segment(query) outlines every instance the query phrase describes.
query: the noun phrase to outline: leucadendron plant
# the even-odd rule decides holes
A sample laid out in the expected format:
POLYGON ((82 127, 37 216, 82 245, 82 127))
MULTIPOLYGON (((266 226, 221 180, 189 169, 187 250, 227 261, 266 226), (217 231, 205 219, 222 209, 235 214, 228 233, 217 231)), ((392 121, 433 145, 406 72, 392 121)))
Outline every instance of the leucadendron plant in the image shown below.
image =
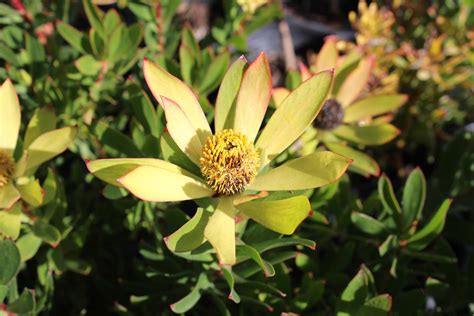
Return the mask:
POLYGON ((0 210, 8 210, 20 199, 34 207, 40 206, 43 201, 44 194, 38 180, 34 179, 34 173, 40 165, 58 155, 67 149, 75 137, 76 133, 76 127, 67 127, 56 129, 56 118, 54 113, 49 107, 37 110, 30 121, 23 140, 18 140, 21 122, 21 111, 19 101, 14 86, 10 80, 5 80, 0 89, 0 116, 1 120, 0 129, 0 210))
MULTIPOLYGON (((361 147, 385 144, 393 139, 399 134, 399 130, 393 125, 389 123, 393 117, 390 113, 396 110, 406 102, 407 96, 402 94, 372 95, 365 93, 376 60, 371 56, 365 58, 359 50, 355 49, 346 55, 339 56, 335 37, 329 37, 309 69, 304 65, 300 63, 300 74, 303 82, 322 71, 329 69, 335 69, 335 79, 322 108, 321 112, 296 145, 291 149, 298 151, 304 155, 315 151, 317 147, 321 143, 330 150, 353 160, 350 170, 366 176, 377 175, 381 172, 378 164, 369 156, 356 148, 361 147)), ((290 89, 278 88, 273 91, 273 100, 277 108, 281 105, 290 93, 290 89)))
POLYGON ((258 201, 259 192, 304 190, 319 187, 335 181, 344 174, 350 163, 349 159, 329 151, 318 151, 273 167, 271 161, 292 144, 312 122, 319 112, 332 84, 333 71, 322 71, 304 82, 292 92, 273 114, 260 132, 272 91, 272 79, 266 56, 262 53, 245 71, 247 61, 242 56, 232 64, 221 83, 215 106, 214 133, 192 90, 182 82, 149 60, 144 61, 144 75, 149 88, 165 112, 167 129, 173 141, 182 152, 177 154, 188 160, 184 167, 166 160, 149 158, 141 159, 104 159, 87 162, 87 166, 94 175, 112 185, 123 187, 140 199, 151 202, 174 202, 188 200, 202 201, 207 198, 209 207, 198 208, 193 218, 164 240, 172 252, 188 252, 208 241, 215 250, 222 265, 232 265, 236 263, 236 238, 236 223, 251 219, 272 230, 282 234, 292 234, 296 228, 310 213, 311 206, 306 195, 270 201, 258 201))

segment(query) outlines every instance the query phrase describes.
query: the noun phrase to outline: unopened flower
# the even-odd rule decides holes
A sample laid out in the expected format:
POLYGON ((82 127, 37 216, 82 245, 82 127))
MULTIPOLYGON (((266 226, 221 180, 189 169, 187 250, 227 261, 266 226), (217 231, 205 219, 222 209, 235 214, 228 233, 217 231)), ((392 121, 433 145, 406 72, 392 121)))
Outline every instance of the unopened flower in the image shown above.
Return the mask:
MULTIPOLYGON (((383 94, 375 95, 367 94, 366 91, 375 63, 374 57, 363 58, 361 53, 356 47, 346 55, 340 57, 336 45, 336 37, 329 37, 321 49, 310 68, 300 63, 300 69, 302 80, 307 80, 322 71, 334 68, 335 72, 334 83, 323 106, 322 112, 314 122, 312 127, 307 130, 295 150, 299 151, 304 155, 315 151, 317 145, 321 142, 330 150, 352 159, 351 169, 364 175, 379 175, 379 168, 376 162, 361 151, 351 148, 346 144, 354 144, 359 146, 384 144, 390 141, 399 134, 399 130, 389 122, 392 118, 391 112, 395 111, 407 101, 407 96, 400 94, 383 94)), ((285 88, 276 88, 273 93, 273 100, 277 107, 291 92, 285 88)))
POLYGON ((191 251, 207 241, 214 247, 222 264, 232 264, 236 263, 235 246, 235 223, 237 215, 240 219, 250 218, 272 230, 285 234, 292 234, 296 228, 309 214, 311 207, 307 197, 297 196, 280 200, 258 200, 258 191, 288 191, 315 188, 337 180, 347 168, 351 160, 328 151, 316 152, 304 157, 288 161, 275 168, 270 168, 270 162, 293 143, 312 122, 320 110, 332 82, 332 71, 324 71, 308 80, 295 89, 273 114, 264 128, 259 132, 265 116, 271 93, 271 75, 265 54, 261 54, 245 71, 246 59, 240 58, 230 67, 221 84, 215 106, 214 132, 213 133, 195 95, 184 83, 148 60, 144 62, 145 78, 150 89, 164 110, 169 134, 182 153, 175 152, 174 156, 185 155, 198 167, 187 169, 162 159, 105 159, 88 162, 88 169, 102 180, 117 186, 122 186, 142 200, 155 202, 178 201, 205 198, 215 199, 217 205, 212 208, 199 208, 193 218, 173 234, 165 238, 168 248, 175 252, 191 251))
POLYGON ((64 151, 75 137, 77 128, 67 127, 55 130, 56 118, 51 109, 46 108, 37 111, 29 123, 19 156, 16 160, 14 155, 17 143, 21 121, 21 110, 15 89, 10 80, 6 80, 0 88, 0 210, 11 208, 13 204, 21 198, 30 205, 37 206, 41 204, 43 197, 43 193, 38 181, 32 177, 37 168, 43 163, 64 151))

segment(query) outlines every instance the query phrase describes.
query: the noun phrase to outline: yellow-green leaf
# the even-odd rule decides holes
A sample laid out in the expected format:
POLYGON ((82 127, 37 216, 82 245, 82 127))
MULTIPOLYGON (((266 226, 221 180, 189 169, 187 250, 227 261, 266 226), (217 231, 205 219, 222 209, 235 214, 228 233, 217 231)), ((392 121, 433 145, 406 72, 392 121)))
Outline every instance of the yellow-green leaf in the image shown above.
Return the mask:
MULTIPOLYGON (((191 89, 180 80, 150 61, 145 59, 143 67, 145 79, 156 100, 162 105, 162 96, 172 100, 178 104, 194 127, 197 133, 200 137, 211 133, 210 127, 198 101, 191 89)), ((208 137, 203 137, 200 141, 205 142, 208 137)))
POLYGON ((351 72, 342 84, 338 92, 336 99, 341 105, 345 107, 351 104, 356 99, 366 86, 371 74, 375 59, 372 57, 364 59, 360 62, 358 66, 355 70, 351 72))
POLYGON ((338 51, 336 47, 336 42, 337 38, 334 36, 330 36, 325 39, 325 42, 317 56, 316 62, 312 71, 315 73, 335 68, 338 56, 338 51))
POLYGON ((16 146, 20 126, 21 120, 21 113, 19 101, 14 87, 10 79, 7 79, 0 88, 0 118, 1 122, 0 127, 0 149, 4 149, 12 151, 16 146))
POLYGON ((27 165, 26 170, 27 172, 35 169, 44 162, 49 160, 65 151, 76 137, 77 131, 76 127, 65 127, 57 130, 50 131, 41 135, 35 139, 27 149, 28 156, 27 157, 27 165))
POLYGON ((288 89, 284 88, 274 88, 272 92, 272 103, 276 108, 280 107, 283 102, 288 96, 291 93, 288 89))
POLYGON ((348 158, 352 160, 352 164, 351 164, 349 169, 360 174, 367 177, 372 175, 373 176, 378 176, 380 173, 380 169, 376 161, 369 156, 362 152, 358 150, 352 148, 348 146, 333 142, 326 142, 325 144, 328 149, 336 153, 348 158))
POLYGON ((20 198, 20 194, 11 182, 9 182, 9 183, 1 188, 0 189, 0 210, 7 209, 11 208, 14 203, 20 198))
POLYGON ((56 128, 56 116, 52 107, 44 107, 36 110, 28 125, 23 145, 25 149, 39 136, 56 128))
POLYGON ((353 126, 349 125, 342 125, 337 128, 333 130, 333 133, 339 137, 358 144, 367 145, 380 145, 389 142, 397 136, 399 135, 399 130, 394 126, 390 124, 383 124, 381 125, 353 126))
POLYGON ((171 171, 172 172, 181 173, 188 176, 192 176, 192 174, 181 168, 173 164, 163 160, 150 158, 117 158, 113 159, 101 159, 93 161, 86 161, 86 163, 88 170, 100 179, 112 185, 121 186, 116 180, 121 177, 126 175, 138 166, 154 166, 158 168, 163 168, 171 171))
POLYGON ((237 99, 234 126, 234 130, 244 134, 253 142, 260 128, 268 106, 271 94, 272 85, 272 81, 270 69, 267 59, 263 51, 254 62, 249 67, 246 71, 243 77, 239 93, 237 99))
POLYGON ((274 201, 252 201, 237 205, 236 208, 244 214, 266 227, 277 232, 288 235, 293 233, 297 227, 309 214, 311 210, 311 206, 307 197, 303 196, 297 196, 286 199, 274 201))
POLYGON ((215 119, 214 123, 216 132, 226 128, 228 129, 233 127, 233 125, 235 114, 235 103, 241 84, 243 74, 247 61, 242 55, 241 57, 232 64, 226 73, 221 83, 216 101, 215 110, 215 119))
POLYGON ((235 230, 234 207, 232 198, 221 198, 216 209, 210 218, 208 223, 204 231, 204 235, 216 251, 221 265, 233 265, 236 261, 235 230))
POLYGON ((0 210, 0 236, 5 236, 15 240, 18 238, 20 232, 21 222, 21 216, 22 212, 20 203, 16 203, 10 210, 0 210))
POLYGON ((319 112, 326 97, 329 92, 333 76, 333 71, 325 71, 316 75, 305 81, 290 94, 277 109, 270 119, 255 145, 269 156, 267 162, 275 157, 293 143, 304 131, 312 122, 319 112))
POLYGON ((202 149, 202 144, 200 139, 209 137, 210 133, 208 133, 200 138, 198 134, 204 132, 195 130, 191 122, 179 105, 172 100, 165 97, 162 98, 162 103, 166 118, 168 132, 178 146, 195 164, 199 165, 199 161, 202 149))
POLYGON ((165 168, 161 168, 154 166, 140 166, 117 180, 136 197, 146 201, 160 202, 173 201, 180 201, 213 196, 213 191, 203 182, 197 179, 193 176, 185 175, 183 171, 173 171, 165 168))
POLYGON ((187 222, 171 235, 164 238, 166 245, 171 251, 176 252, 184 252, 193 250, 199 246, 206 241, 204 235, 204 231, 207 224, 209 220, 211 213, 203 208, 198 208, 194 216, 187 222))
POLYGON ((291 160, 278 167, 263 174, 258 175, 248 188, 252 190, 267 191, 292 190, 302 190, 316 188, 328 184, 337 180, 343 175, 349 166, 350 160, 344 157, 328 151, 319 151, 303 157, 291 160))
POLYGON ((29 181, 25 182, 27 183, 18 182, 16 187, 19 192, 20 192, 22 200, 23 200, 29 204, 34 207, 37 207, 41 205, 43 201, 44 195, 43 189, 41 187, 38 180, 33 180, 29 181))
POLYGON ((407 96, 399 94, 400 95, 386 95, 370 96, 359 101, 348 107, 345 111, 344 118, 344 122, 355 122, 364 119, 379 115, 388 112, 393 111, 402 106, 407 100, 407 96))

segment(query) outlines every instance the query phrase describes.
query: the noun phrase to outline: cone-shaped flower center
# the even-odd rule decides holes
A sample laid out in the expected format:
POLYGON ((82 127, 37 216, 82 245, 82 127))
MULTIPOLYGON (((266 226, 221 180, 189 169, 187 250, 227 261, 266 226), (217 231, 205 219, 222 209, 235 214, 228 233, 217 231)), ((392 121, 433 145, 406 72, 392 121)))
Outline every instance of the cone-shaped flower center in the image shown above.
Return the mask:
POLYGON ((4 187, 10 180, 12 176, 14 169, 14 161, 10 154, 2 150, 0 150, 0 188, 4 187))
POLYGON ((325 101, 325 102, 320 112, 316 118, 314 122, 314 126, 319 129, 327 130, 331 130, 336 128, 342 123, 344 116, 344 110, 340 103, 334 99, 329 99, 325 101))
POLYGON ((246 186, 252 181, 256 174, 259 166, 259 156, 253 145, 244 134, 239 133, 229 129, 219 132, 209 137, 203 147, 200 161, 202 174, 210 188, 220 195, 229 196, 243 192, 246 186))

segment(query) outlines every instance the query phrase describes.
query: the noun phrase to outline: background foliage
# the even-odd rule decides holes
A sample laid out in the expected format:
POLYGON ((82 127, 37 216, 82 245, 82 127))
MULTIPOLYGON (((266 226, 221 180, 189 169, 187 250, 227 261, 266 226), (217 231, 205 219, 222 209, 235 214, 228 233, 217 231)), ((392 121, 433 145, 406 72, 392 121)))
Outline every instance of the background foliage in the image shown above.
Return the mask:
MULTIPOLYGON (((100 315, 105 314, 144 315, 183 313, 191 314, 250 315, 266 312, 311 315, 464 315, 474 313, 474 262, 472 248, 474 241, 473 189, 474 183, 473 69, 473 10, 470 1, 436 1, 428 2, 392 1, 360 7, 349 19, 355 31, 354 41, 340 41, 337 48, 344 54, 356 44, 365 56, 376 55, 375 87, 408 94, 408 103, 395 113, 394 123, 402 133, 390 144, 364 149, 376 159, 384 175, 368 178, 353 173, 344 176, 340 181, 320 189, 267 196, 268 200, 302 194, 308 196, 315 211, 291 237, 283 237, 252 222, 238 233, 246 245, 237 248, 239 263, 231 270, 219 267, 210 247, 182 257, 170 252, 162 240, 192 216, 196 206, 193 201, 173 204, 139 202, 125 191, 102 183, 89 174, 83 161, 106 157, 151 157, 172 159, 176 147, 165 130, 164 114, 147 90, 141 67, 144 56, 158 63, 192 87, 211 122, 216 91, 231 61, 248 51, 248 37, 263 26, 293 12, 287 8, 306 4, 289 1, 284 5, 275 1, 246 12, 235 0, 214 1, 212 9, 219 13, 209 18, 200 33, 201 24, 182 12, 183 4, 176 0, 149 1, 125 0, 98 7, 89 0, 77 1, 12 1, 0 4, 0 81, 13 80, 22 108, 22 136, 35 110, 46 107, 54 108, 59 126, 78 126, 78 135, 68 151, 36 172, 47 196, 41 206, 24 205, 23 209, 0 212, 0 314, 100 315), (21 230, 18 237, 11 233, 14 224, 21 230), (379 15, 386 23, 374 23, 379 15)), ((313 47, 320 48, 323 38, 316 38, 313 47)), ((304 53, 297 57, 309 64, 304 53)))

